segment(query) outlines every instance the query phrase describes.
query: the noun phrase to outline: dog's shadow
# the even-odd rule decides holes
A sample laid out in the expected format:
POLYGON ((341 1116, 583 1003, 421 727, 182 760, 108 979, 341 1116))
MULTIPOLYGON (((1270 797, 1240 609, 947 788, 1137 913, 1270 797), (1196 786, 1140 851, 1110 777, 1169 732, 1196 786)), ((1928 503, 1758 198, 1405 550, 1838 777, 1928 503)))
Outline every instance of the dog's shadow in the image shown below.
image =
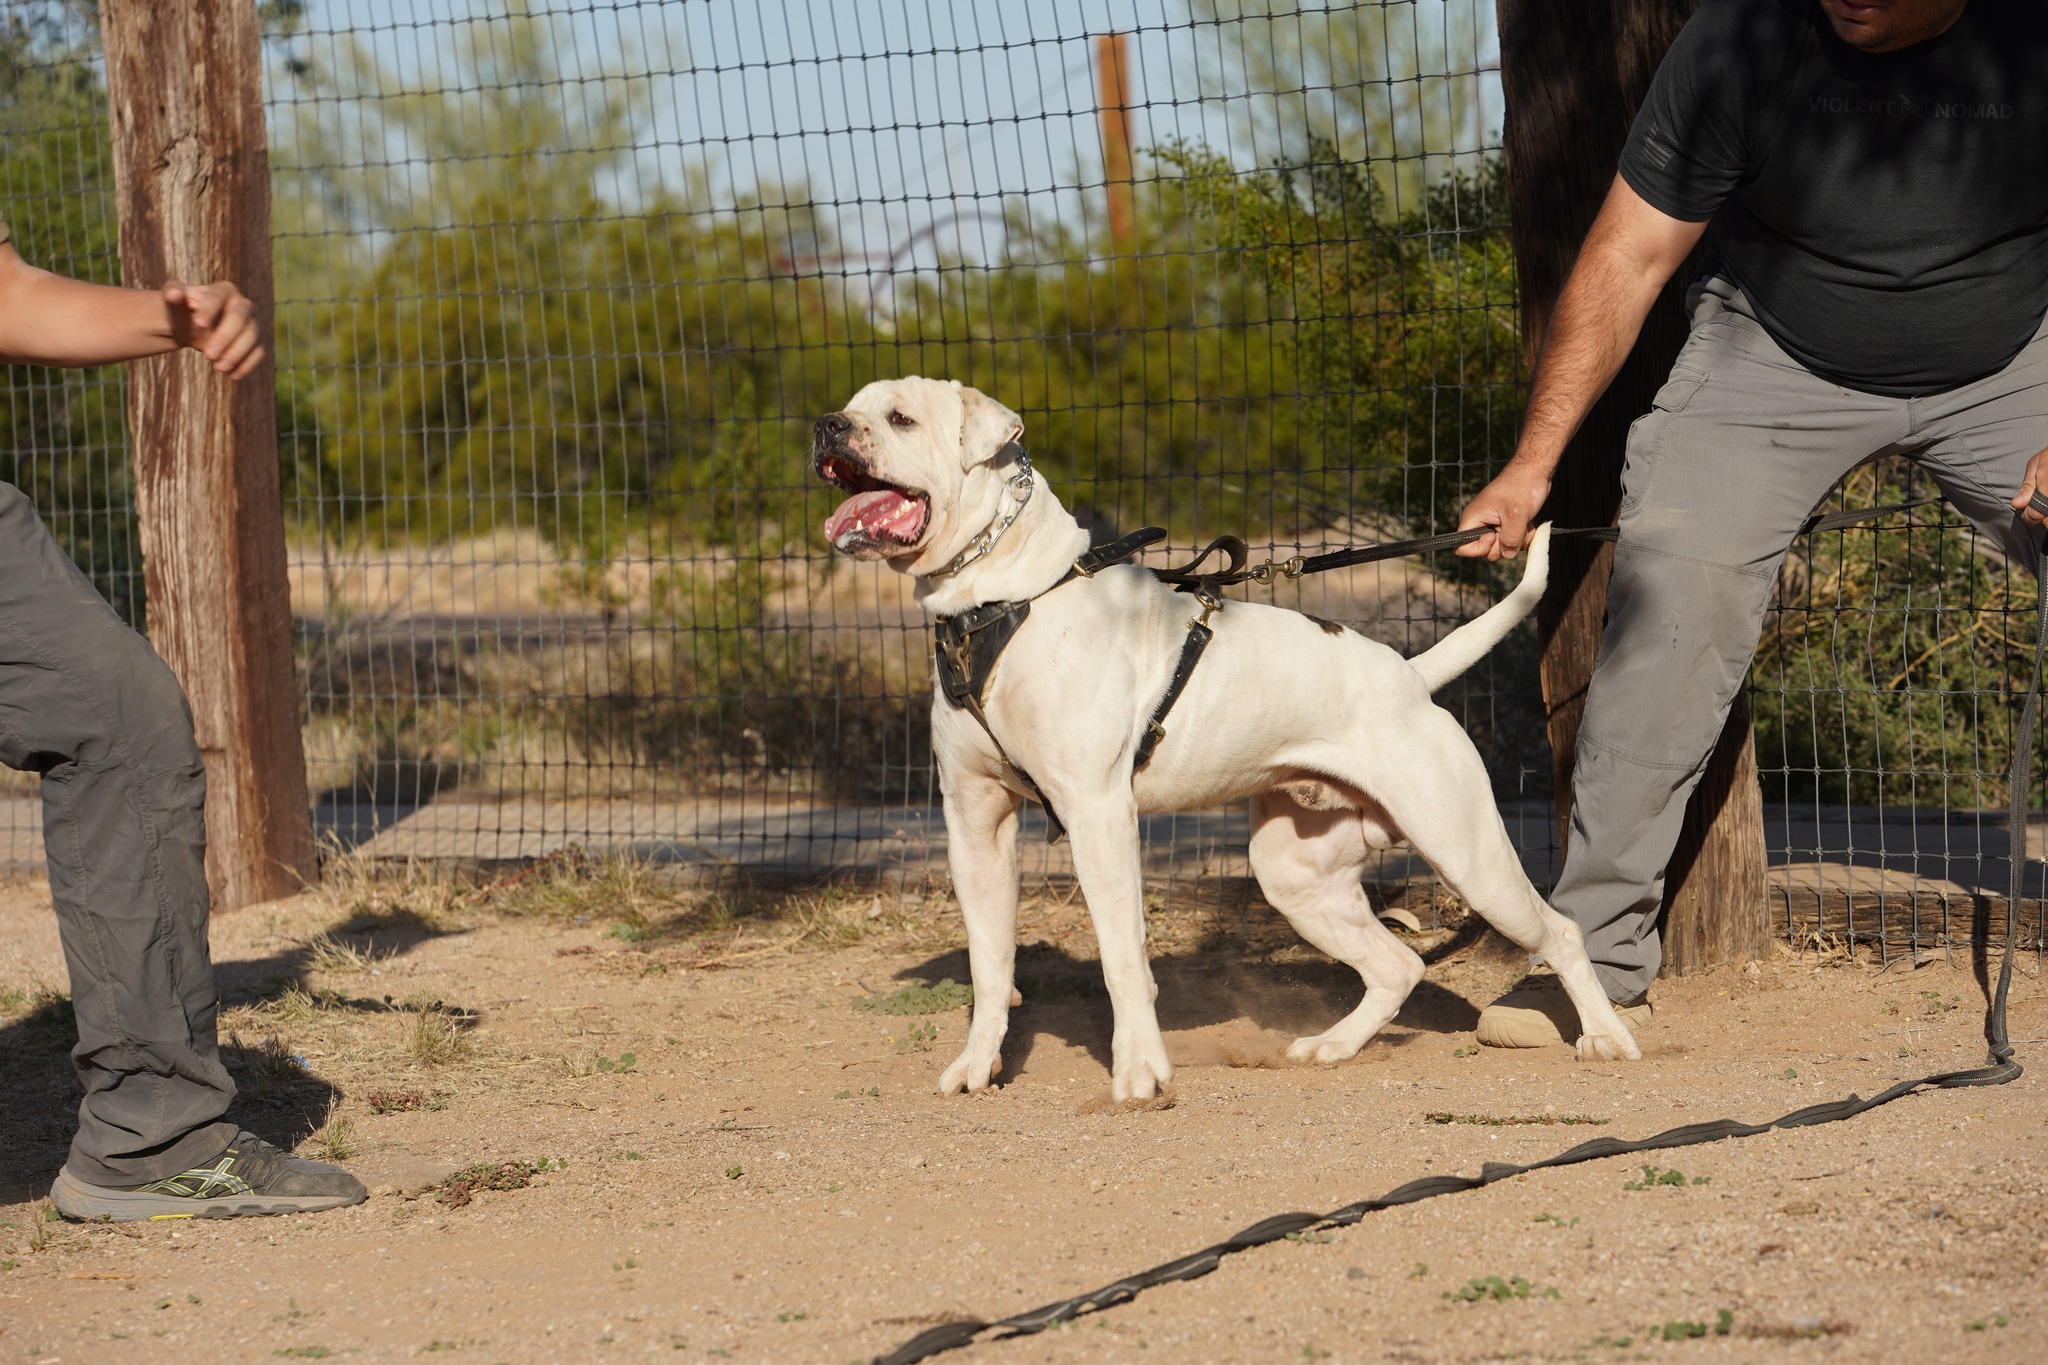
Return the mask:
MULTIPOLYGON (((1225 1038, 1205 1041, 1184 1036, 1195 1031, 1242 1023, 1261 1034, 1295 1037, 1321 1033, 1357 1006, 1365 989, 1356 971, 1336 962, 1257 962, 1196 952, 1160 955, 1150 960, 1158 991, 1155 1009, 1171 1055, 1178 1065, 1213 1063, 1247 1067, 1285 1066, 1284 1043, 1225 1038)), ((1016 1079, 1026 1074, 1041 1038, 1083 1049, 1105 1069, 1111 1064, 1112 1011, 1099 964, 1047 943, 1033 943, 1017 948, 1016 983, 1025 1005, 1012 1011, 1003 1050, 1003 1078, 1016 1079)), ((1405 1046, 1423 1037, 1471 1031, 1477 1024, 1477 1010, 1468 1000, 1426 979, 1414 989, 1391 1024, 1366 1047, 1405 1046)), ((901 981, 971 978, 965 949, 933 957, 896 974, 901 981)))

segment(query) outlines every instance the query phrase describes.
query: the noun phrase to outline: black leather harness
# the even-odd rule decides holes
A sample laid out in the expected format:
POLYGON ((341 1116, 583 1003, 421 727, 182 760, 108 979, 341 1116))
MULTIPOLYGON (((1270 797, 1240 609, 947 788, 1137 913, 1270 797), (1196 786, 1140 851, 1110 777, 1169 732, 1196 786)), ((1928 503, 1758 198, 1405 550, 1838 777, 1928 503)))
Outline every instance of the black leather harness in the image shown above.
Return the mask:
MULTIPOLYGON (((1238 536, 1218 536, 1180 569, 1152 569, 1156 578, 1194 596, 1201 612, 1191 620, 1172 677, 1149 719, 1134 756, 1133 770, 1144 767, 1166 734, 1164 723, 1214 636, 1207 619, 1222 606, 1219 589, 1250 581, 1264 583, 1415 554, 1453 548, 1492 533, 1490 526, 1249 566, 1247 544, 1238 536), (1220 553, 1228 563, 1204 571, 1205 562, 1220 553)), ((935 622, 935 657, 940 687, 950 706, 973 714, 1019 781, 1046 811, 1050 843, 1063 839, 1065 827, 1037 784, 1003 749, 985 715, 982 697, 999 658, 1027 617, 1034 598, 987 603, 935 622)), ((1042 597, 1077 577, 1091 577, 1100 570, 1125 561, 1167 536, 1165 529, 1149 527, 1084 553, 1059 580, 1036 596, 1042 597)), ((1809 516, 1801 534, 1840 529, 1873 518, 1922 506, 1925 501, 1809 516)), ((1614 527, 1555 529, 1554 536, 1613 542, 1619 535, 1614 527)))
MULTIPOLYGON (((983 705, 984 691, 1003 652, 1029 614, 1032 602, 1077 578, 1093 577, 1100 570, 1128 560, 1167 535, 1165 529, 1148 527, 1082 554, 1059 580, 1032 598, 986 603, 935 622, 934 651, 939 688, 949 705, 972 715, 992 740, 1007 766, 1047 814, 1049 843, 1062 840, 1066 831, 1055 809, 1031 776, 1007 754, 988 722, 983 705)), ((1182 570, 1154 571, 1181 591, 1193 591, 1203 610, 1192 621, 1169 685, 1152 713, 1135 755, 1134 768, 1145 766, 1165 733, 1164 722, 1188 682, 1213 633, 1206 620, 1221 604, 1210 579, 1189 574, 1219 547, 1231 556, 1233 566, 1240 569, 1246 556, 1242 542, 1228 536, 1213 543, 1182 570)))

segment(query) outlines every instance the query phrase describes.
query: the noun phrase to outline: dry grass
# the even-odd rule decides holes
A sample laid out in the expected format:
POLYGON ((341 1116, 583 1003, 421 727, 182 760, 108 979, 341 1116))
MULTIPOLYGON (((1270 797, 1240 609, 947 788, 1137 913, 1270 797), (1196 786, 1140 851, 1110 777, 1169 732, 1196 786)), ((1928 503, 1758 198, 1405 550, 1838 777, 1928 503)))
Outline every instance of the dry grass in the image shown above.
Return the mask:
POLYGON ((366 974, 376 966, 377 956, 374 947, 359 947, 336 937, 331 933, 323 933, 305 941, 306 964, 309 969, 330 974, 366 974))
POLYGON ((353 1129, 352 1121, 346 1116, 338 1113, 340 1100, 336 1098, 330 1101, 327 1115, 322 1127, 305 1140, 299 1149, 301 1153, 318 1160, 333 1162, 346 1162, 360 1154, 361 1148, 353 1129))
POLYGON ((402 1034, 401 1051, 416 1065, 429 1068, 446 1067, 470 1058, 474 1050, 474 1041, 469 1032, 474 1023, 467 1016, 447 1010, 438 1001, 412 1009, 402 1034))

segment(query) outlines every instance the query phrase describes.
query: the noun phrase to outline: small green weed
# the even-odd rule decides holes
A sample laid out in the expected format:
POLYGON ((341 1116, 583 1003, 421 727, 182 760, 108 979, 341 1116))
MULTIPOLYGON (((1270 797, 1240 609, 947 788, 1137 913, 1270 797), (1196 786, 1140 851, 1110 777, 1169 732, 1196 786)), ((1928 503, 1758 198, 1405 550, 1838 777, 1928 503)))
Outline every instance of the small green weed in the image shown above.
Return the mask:
POLYGON ((1790 1080, 1797 1079, 1799 1074, 1795 1068, 1787 1067, 1781 1074, 1781 1079, 1790 1080))
POLYGON ((328 1358, 334 1354, 332 1350, 323 1346, 314 1345, 308 1346, 276 1349, 272 1352, 274 1356, 287 1358, 318 1359, 328 1358))
POLYGON ((1425 1278, 1429 1273, 1429 1266, 1425 1263, 1417 1262, 1414 1268, 1409 1274, 1408 1278, 1415 1279, 1425 1278))
POLYGON ((936 1024, 927 1019, 912 1025, 901 1038, 896 1039, 895 1044, 897 1053, 923 1052, 932 1050, 939 1035, 936 1024))
POLYGON ((807 1313, 801 1312, 786 1312, 777 1314, 777 1322, 784 1323, 803 1321, 807 1319, 807 1313))
POLYGON ((1535 1216, 1532 1221, 1539 1223, 1548 1223, 1561 1228, 1568 1228, 1576 1226, 1580 1221, 1578 1217, 1573 1217, 1568 1221, 1562 1217, 1545 1211, 1535 1216))
POLYGON ((1711 1183, 1711 1177, 1704 1176, 1687 1179, 1682 1172, 1675 1169, 1661 1170, 1655 1166, 1645 1165, 1641 1179, 1624 1183, 1624 1190, 1641 1190, 1667 1186, 1680 1187, 1705 1185, 1711 1183))
POLYGON ((727 1168, 724 1173, 725 1177, 729 1180, 739 1180, 745 1173, 744 1168, 739 1165, 734 1165, 727 1168))
POLYGON ((2009 1325, 2010 1319, 2007 1314, 2000 1312, 1988 1321, 1984 1319, 1974 1319, 1967 1323, 1965 1330, 1970 1331, 1985 1331, 1992 1327, 2003 1328, 2009 1325))
POLYGON ((1727 1336, 1732 1329, 1734 1320, 1732 1311, 1724 1309, 1718 1311, 1715 1323, 1711 1327, 1705 1323, 1696 1321, 1676 1320, 1667 1322, 1660 1328, 1652 1329, 1649 1335, 1653 1339, 1660 1338, 1665 1341, 1676 1341, 1701 1338, 1711 1335, 1727 1336))
POLYGON ((1480 1047, 1476 1043, 1468 1046, 1462 1046, 1454 1050, 1452 1057, 1457 1058, 1462 1058, 1476 1056, 1480 1054, 1480 1047))
POLYGON ((612 1263, 612 1270, 617 1273, 621 1273, 639 1268, 639 1262, 634 1258, 629 1257, 621 1262, 612 1263))
POLYGON ((597 1072, 608 1074, 624 1074, 632 1071, 637 1063, 636 1053, 625 1052, 615 1059, 607 1057, 601 1054, 596 1057, 594 1064, 597 1072))
POLYGON ((1534 1298, 1556 1299, 1562 1297, 1555 1287, 1539 1287, 1519 1275, 1503 1279, 1500 1275, 1473 1278, 1456 1290, 1444 1291, 1441 1297, 1447 1300, 1466 1302, 1520 1300, 1534 1298))
POLYGON ((888 994, 855 998, 849 1001, 851 1008, 868 1012, 893 1015, 927 1015, 941 1013, 971 1005, 973 996, 971 986, 955 982, 950 978, 943 978, 934 984, 907 986, 888 994))
POLYGON ((1334 1240, 1334 1235, 1330 1232, 1311 1229, 1284 1234, 1286 1240, 1311 1244, 1328 1244, 1334 1240))
POLYGON ((847 1089, 842 1089, 834 1094, 833 1098, 836 1100, 842 1100, 850 1098, 853 1092, 847 1089))

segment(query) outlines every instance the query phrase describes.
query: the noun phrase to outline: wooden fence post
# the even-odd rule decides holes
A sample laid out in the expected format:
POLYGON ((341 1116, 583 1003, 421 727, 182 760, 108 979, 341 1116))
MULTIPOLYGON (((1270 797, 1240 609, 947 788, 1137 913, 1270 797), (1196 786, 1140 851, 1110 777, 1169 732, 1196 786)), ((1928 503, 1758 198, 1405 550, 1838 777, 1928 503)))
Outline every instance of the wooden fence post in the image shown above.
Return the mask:
MULTIPOLYGON (((134 363, 129 382, 129 412, 151 641, 181 679, 191 703, 207 778, 208 877, 217 910, 297 892, 317 877, 293 663, 276 437, 274 368, 270 359, 238 384, 223 378, 196 352, 184 350, 134 363)), ((102 0, 100 12, 113 143, 123 278, 130 287, 158 288, 168 281, 233 280, 250 298, 272 347, 270 208, 257 6, 248 0, 102 0)))
MULTIPOLYGON (((1512 240, 1516 251, 1524 345, 1532 362, 1552 308, 1614 175, 1622 145, 1656 67, 1697 0, 1496 0, 1506 118, 1504 134, 1512 240)), ((1768 942, 1761 805, 1747 699, 1740 696, 1692 803, 1666 879, 1665 968, 1677 975, 1752 956, 1768 942)), ((1680 270, 1655 304, 1631 355, 1566 452, 1547 509, 1563 525, 1612 524, 1617 514, 1627 427, 1649 407, 1686 335, 1682 296, 1689 270, 1680 270)), ((1576 737, 1603 625, 1613 547, 1566 543, 1554 548, 1550 590, 1541 606, 1542 672, 1562 837, 1570 811, 1576 737)))

